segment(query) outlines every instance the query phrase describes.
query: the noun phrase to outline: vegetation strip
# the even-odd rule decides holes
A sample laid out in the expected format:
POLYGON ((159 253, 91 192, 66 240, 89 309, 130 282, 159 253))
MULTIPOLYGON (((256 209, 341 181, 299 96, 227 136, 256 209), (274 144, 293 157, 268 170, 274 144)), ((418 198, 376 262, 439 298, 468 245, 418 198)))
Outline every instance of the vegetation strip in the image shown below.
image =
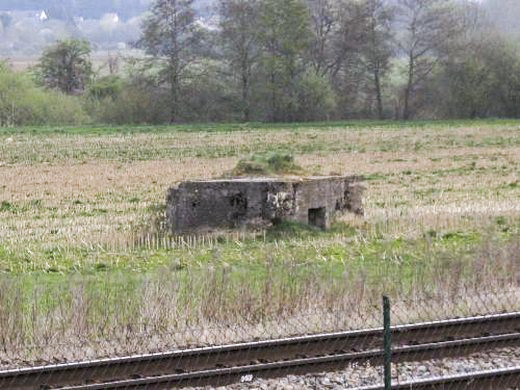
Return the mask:
MULTIPOLYGON (((156 376, 151 381, 167 381, 183 384, 204 378, 212 384, 221 380, 230 381, 237 376, 252 373, 265 375, 280 375, 287 370, 308 372, 310 367, 317 369, 324 366, 336 368, 355 362, 361 363, 379 361, 383 355, 380 346, 383 329, 370 329, 361 331, 344 332, 241 344, 176 351, 165 353, 46 366, 0 372, 0 386, 19 389, 30 388, 36 385, 56 385, 77 384, 79 379, 83 381, 91 380, 112 382, 114 378, 127 378, 138 372, 146 376, 156 376), (278 361, 256 365, 249 365, 251 361, 273 360, 273 355, 278 361), (230 367, 223 369, 212 369, 223 365, 230 367), (173 375, 162 375, 172 371, 178 372, 173 375), (308 357, 301 359, 293 359, 302 355, 308 357)), ((453 357, 504 345, 508 346, 520 343, 520 333, 508 333, 520 326, 520 312, 405 325, 393 327, 396 345, 405 345, 395 348, 394 355, 397 361, 417 361, 439 356, 440 350, 453 357), (496 333, 499 328, 500 335, 478 337, 477 335, 496 333), (435 342, 425 343, 424 337, 435 342), (458 338, 452 341, 442 341, 450 338, 458 338)), ((140 385, 141 382, 123 381, 129 385, 140 385)), ((97 387, 78 387, 88 389, 97 387)), ((122 381, 113 383, 118 386, 122 381)))

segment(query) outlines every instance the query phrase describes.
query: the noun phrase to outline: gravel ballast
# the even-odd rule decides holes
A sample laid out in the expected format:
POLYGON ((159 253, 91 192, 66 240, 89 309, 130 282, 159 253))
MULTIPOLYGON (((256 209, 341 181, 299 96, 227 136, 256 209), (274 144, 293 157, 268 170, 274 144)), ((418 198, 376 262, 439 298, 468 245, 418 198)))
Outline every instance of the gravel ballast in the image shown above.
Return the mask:
MULTIPOLYGON (((226 389, 235 390, 271 390, 302 390, 331 389, 336 390, 383 384, 383 371, 381 366, 365 366, 353 365, 342 371, 311 374, 300 376, 291 375, 275 379, 264 379, 247 376, 243 377, 241 383, 216 388, 212 387, 195 388, 210 390, 222 390, 226 389)), ((451 358, 393 365, 393 384, 439 377, 458 375, 466 375, 474 372, 505 368, 520 367, 520 348, 505 348, 483 353, 477 353, 464 358, 451 358)))

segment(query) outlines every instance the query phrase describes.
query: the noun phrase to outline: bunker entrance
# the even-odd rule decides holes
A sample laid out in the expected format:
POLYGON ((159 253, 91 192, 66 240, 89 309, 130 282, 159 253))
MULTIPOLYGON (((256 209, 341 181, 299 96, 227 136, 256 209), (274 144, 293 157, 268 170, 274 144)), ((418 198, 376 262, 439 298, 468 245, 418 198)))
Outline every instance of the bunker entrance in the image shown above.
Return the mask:
POLYGON ((322 229, 326 229, 327 228, 326 221, 326 209, 327 208, 323 207, 321 208, 317 208, 309 209, 308 212, 308 221, 309 225, 317 227, 322 229))
POLYGON ((247 198, 243 193, 236 193, 229 198, 229 205, 231 206, 232 212, 231 216, 233 221, 235 222, 241 218, 245 217, 247 214, 248 203, 247 198))

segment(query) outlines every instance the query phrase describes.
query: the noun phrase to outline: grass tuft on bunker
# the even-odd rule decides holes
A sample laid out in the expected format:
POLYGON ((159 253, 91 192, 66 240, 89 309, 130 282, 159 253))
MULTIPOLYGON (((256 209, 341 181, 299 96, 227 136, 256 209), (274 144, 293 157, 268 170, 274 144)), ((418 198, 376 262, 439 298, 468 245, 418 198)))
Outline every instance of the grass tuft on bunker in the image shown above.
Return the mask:
POLYGON ((241 159, 231 173, 231 175, 236 177, 241 176, 255 176, 278 175, 286 175, 305 174, 304 169, 297 164, 296 163, 293 155, 289 153, 277 152, 272 152, 270 153, 254 154, 246 158, 241 159))

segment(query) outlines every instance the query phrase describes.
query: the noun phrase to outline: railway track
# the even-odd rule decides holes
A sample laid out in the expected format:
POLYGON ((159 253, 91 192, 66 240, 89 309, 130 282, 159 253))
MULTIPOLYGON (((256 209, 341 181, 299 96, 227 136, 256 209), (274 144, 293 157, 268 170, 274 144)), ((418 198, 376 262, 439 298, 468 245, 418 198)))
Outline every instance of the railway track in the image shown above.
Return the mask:
MULTIPOLYGON (((381 347, 383 329, 376 329, 332 333, 212 347, 197 348, 154 354, 19 369, 0 372, 0 388, 19 390, 59 388, 73 390, 116 389, 168 389, 179 387, 206 385, 218 386, 240 381, 244 377, 250 376, 267 378, 341 369, 352 363, 363 363, 379 364, 384 356, 381 347)), ((475 352, 486 351, 502 347, 520 346, 520 312, 501 314, 397 326, 392 327, 393 349, 393 361, 397 363, 467 355, 475 352)), ((496 378, 507 378, 513 383, 520 383, 520 368, 511 372, 496 372, 496 378)), ((480 377, 482 382, 491 383, 494 375, 489 373, 480 377)), ((463 388, 457 387, 429 387, 426 383, 422 388, 463 388)), ((464 380, 459 378, 459 386, 464 380)))
MULTIPOLYGON (((520 367, 515 367, 511 368, 474 372, 470 374, 462 375, 457 375, 439 378, 435 378, 397 384, 392 386, 392 390, 446 390, 471 389, 486 390, 509 389, 517 389, 520 383, 520 367)), ((384 390, 384 386, 371 386, 352 389, 353 390, 384 390)))

